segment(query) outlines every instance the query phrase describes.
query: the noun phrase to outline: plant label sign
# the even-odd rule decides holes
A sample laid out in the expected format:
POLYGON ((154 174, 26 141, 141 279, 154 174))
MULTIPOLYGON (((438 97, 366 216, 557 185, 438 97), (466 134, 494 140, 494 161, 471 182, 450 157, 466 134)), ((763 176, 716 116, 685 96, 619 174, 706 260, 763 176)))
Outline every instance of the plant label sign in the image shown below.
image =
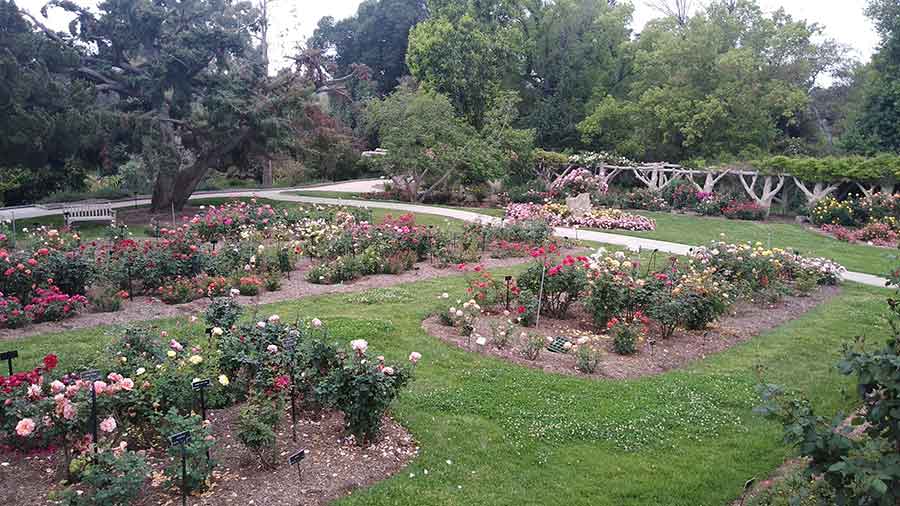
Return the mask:
POLYGON ((286 350, 291 351, 295 350, 296 344, 296 338, 294 337, 288 337, 283 340, 283 346, 286 350))
POLYGON ((99 380, 102 376, 98 370, 88 370, 80 373, 80 378, 85 381, 89 381, 91 382, 99 380))
POLYGON ((307 450, 301 450, 289 456, 289 466, 297 465, 304 459, 307 453, 307 450))
POLYGON ((18 351, 14 350, 10 351, 8 351, 1 353, 0 354, 0 361, 6 360, 10 360, 14 359, 18 357, 18 351))
POLYGON ((183 431, 169 436, 170 443, 174 446, 175 445, 182 445, 188 443, 191 439, 191 435, 189 431, 183 431))
POLYGON ((199 380, 192 382, 191 386, 194 391, 198 391, 210 388, 211 384, 211 379, 202 379, 204 380, 199 380))

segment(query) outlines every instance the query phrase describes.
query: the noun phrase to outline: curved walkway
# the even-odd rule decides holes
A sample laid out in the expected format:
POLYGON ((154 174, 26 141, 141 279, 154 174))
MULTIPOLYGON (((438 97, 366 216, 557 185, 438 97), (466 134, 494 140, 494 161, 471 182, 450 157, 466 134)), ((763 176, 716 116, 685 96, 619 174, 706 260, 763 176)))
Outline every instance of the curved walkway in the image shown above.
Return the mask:
MULTIPOLYGON (((249 195, 273 200, 326 205, 342 205, 360 207, 382 208, 414 213, 431 214, 465 221, 498 224, 502 219, 466 210, 395 202, 373 201, 301 196, 294 193, 299 190, 362 192, 374 191, 383 183, 378 179, 352 181, 308 187, 285 189, 257 189, 198 193, 190 198, 195 199, 218 197, 245 197, 249 195)), ((687 255, 696 246, 603 232, 562 227, 555 227, 555 233, 561 237, 602 243, 634 249, 653 250, 671 254, 687 255)), ((14 215, 16 219, 39 217, 62 214, 65 208, 49 209, 38 206, 0 209, 0 218, 9 218, 14 215)), ((872 286, 885 287, 887 279, 869 274, 848 271, 843 275, 846 280, 872 286)), ((149 204, 149 198, 139 198, 132 200, 111 203, 114 208, 130 207, 149 204)))

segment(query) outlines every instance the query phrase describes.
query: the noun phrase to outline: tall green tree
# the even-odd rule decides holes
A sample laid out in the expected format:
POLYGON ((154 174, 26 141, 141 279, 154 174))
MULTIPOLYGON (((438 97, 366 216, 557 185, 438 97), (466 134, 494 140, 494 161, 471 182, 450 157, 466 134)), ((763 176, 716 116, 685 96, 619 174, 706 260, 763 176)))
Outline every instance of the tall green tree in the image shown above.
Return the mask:
POLYGON ((579 126, 585 142, 595 148, 608 150, 639 159, 682 160, 698 157, 717 158, 789 151, 795 138, 808 134, 804 124, 810 91, 819 75, 830 70, 843 54, 841 48, 830 40, 821 40, 821 27, 793 19, 781 9, 766 16, 755 0, 717 0, 690 18, 670 17, 650 22, 634 45, 633 63, 622 95, 598 92, 596 108, 579 126))
POLYGON ((84 161, 96 162, 100 154, 96 144, 98 120, 93 107, 95 96, 91 86, 83 80, 70 78, 70 72, 80 64, 80 54, 76 49, 47 38, 35 30, 12 0, 0 0, 0 118, 0 201, 13 204, 36 200, 55 190, 78 189, 83 183, 84 172, 80 168, 84 161))
POLYGON ((868 0, 866 12, 873 22, 881 38, 881 44, 873 58, 864 93, 864 102, 854 127, 844 139, 845 146, 852 151, 869 154, 880 151, 900 152, 900 4, 892 0, 868 0))
POLYGON ((536 140, 540 146, 550 148, 565 148, 579 145, 580 141, 577 125, 587 114, 586 108, 593 94, 598 92, 614 94, 626 76, 624 61, 630 34, 631 5, 617 5, 606 0, 558 0, 550 2, 532 2, 527 7, 527 15, 521 16, 520 25, 524 32, 524 64, 521 71, 520 88, 523 99, 523 119, 525 124, 536 129, 536 140))
POLYGON ((406 55, 410 28, 426 18, 428 13, 425 0, 363 0, 354 16, 336 22, 333 17, 322 17, 309 42, 310 46, 332 51, 338 74, 347 74, 353 64, 364 64, 372 69, 372 81, 377 83, 378 93, 387 93, 397 86, 400 78, 409 73, 406 63, 406 55))

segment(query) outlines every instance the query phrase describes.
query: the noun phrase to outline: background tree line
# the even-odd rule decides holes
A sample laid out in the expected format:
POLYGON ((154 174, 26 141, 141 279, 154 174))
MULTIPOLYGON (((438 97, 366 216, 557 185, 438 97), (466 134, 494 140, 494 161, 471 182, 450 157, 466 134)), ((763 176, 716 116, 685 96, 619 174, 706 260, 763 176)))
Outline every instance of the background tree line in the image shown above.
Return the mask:
POLYGON ((690 2, 659 2, 661 15, 637 34, 630 29, 632 4, 615 0, 364 0, 352 18, 321 18, 313 35, 293 56, 291 67, 276 73, 268 69, 267 1, 185 0, 176 8, 154 0, 103 1, 90 13, 69 0, 52 0, 46 8, 67 10, 76 16, 67 34, 45 29, 41 20, 21 12, 11 0, 0 0, 0 73, 0 103, 3 107, 0 188, 7 202, 34 200, 54 191, 85 188, 91 174, 114 175, 141 191, 153 191, 155 206, 181 205, 192 191, 217 173, 264 179, 265 170, 276 161, 276 177, 295 183, 305 178, 350 177, 369 170, 383 170, 419 196, 454 185, 531 180, 535 147, 556 151, 596 150, 631 158, 702 164, 764 158, 771 155, 808 156, 896 153, 900 147, 900 7, 892 0, 866 0, 866 10, 882 39, 871 62, 863 64, 850 57, 848 47, 824 36, 822 27, 777 11, 766 15, 755 0, 713 0, 703 8, 689 9, 690 2), (389 155, 360 161, 358 154, 365 148, 386 147, 389 155))

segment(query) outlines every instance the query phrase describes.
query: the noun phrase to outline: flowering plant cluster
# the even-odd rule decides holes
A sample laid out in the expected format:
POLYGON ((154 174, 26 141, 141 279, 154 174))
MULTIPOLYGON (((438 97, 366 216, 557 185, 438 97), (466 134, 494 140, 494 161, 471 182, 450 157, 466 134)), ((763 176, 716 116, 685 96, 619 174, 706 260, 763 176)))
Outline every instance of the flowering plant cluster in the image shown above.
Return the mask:
POLYGON ((897 230, 900 223, 900 196, 880 192, 865 196, 850 194, 843 200, 838 200, 832 195, 819 200, 810 211, 809 216, 813 223, 820 226, 827 225, 840 225, 846 227, 863 227, 872 223, 880 223, 897 230))
POLYGON ((505 222, 514 223, 533 220, 539 220, 547 222, 551 226, 579 226, 611 230, 618 229, 638 231, 643 230, 655 230, 656 225, 654 220, 642 216, 629 214, 617 209, 596 209, 576 218, 564 204, 551 203, 542 205, 525 203, 527 204, 510 204, 506 209, 505 222))
POLYGON ((576 168, 559 177, 551 184, 549 189, 551 196, 567 196, 585 193, 591 194, 596 193, 604 193, 608 190, 608 186, 603 178, 595 175, 589 170, 582 168, 576 168))

